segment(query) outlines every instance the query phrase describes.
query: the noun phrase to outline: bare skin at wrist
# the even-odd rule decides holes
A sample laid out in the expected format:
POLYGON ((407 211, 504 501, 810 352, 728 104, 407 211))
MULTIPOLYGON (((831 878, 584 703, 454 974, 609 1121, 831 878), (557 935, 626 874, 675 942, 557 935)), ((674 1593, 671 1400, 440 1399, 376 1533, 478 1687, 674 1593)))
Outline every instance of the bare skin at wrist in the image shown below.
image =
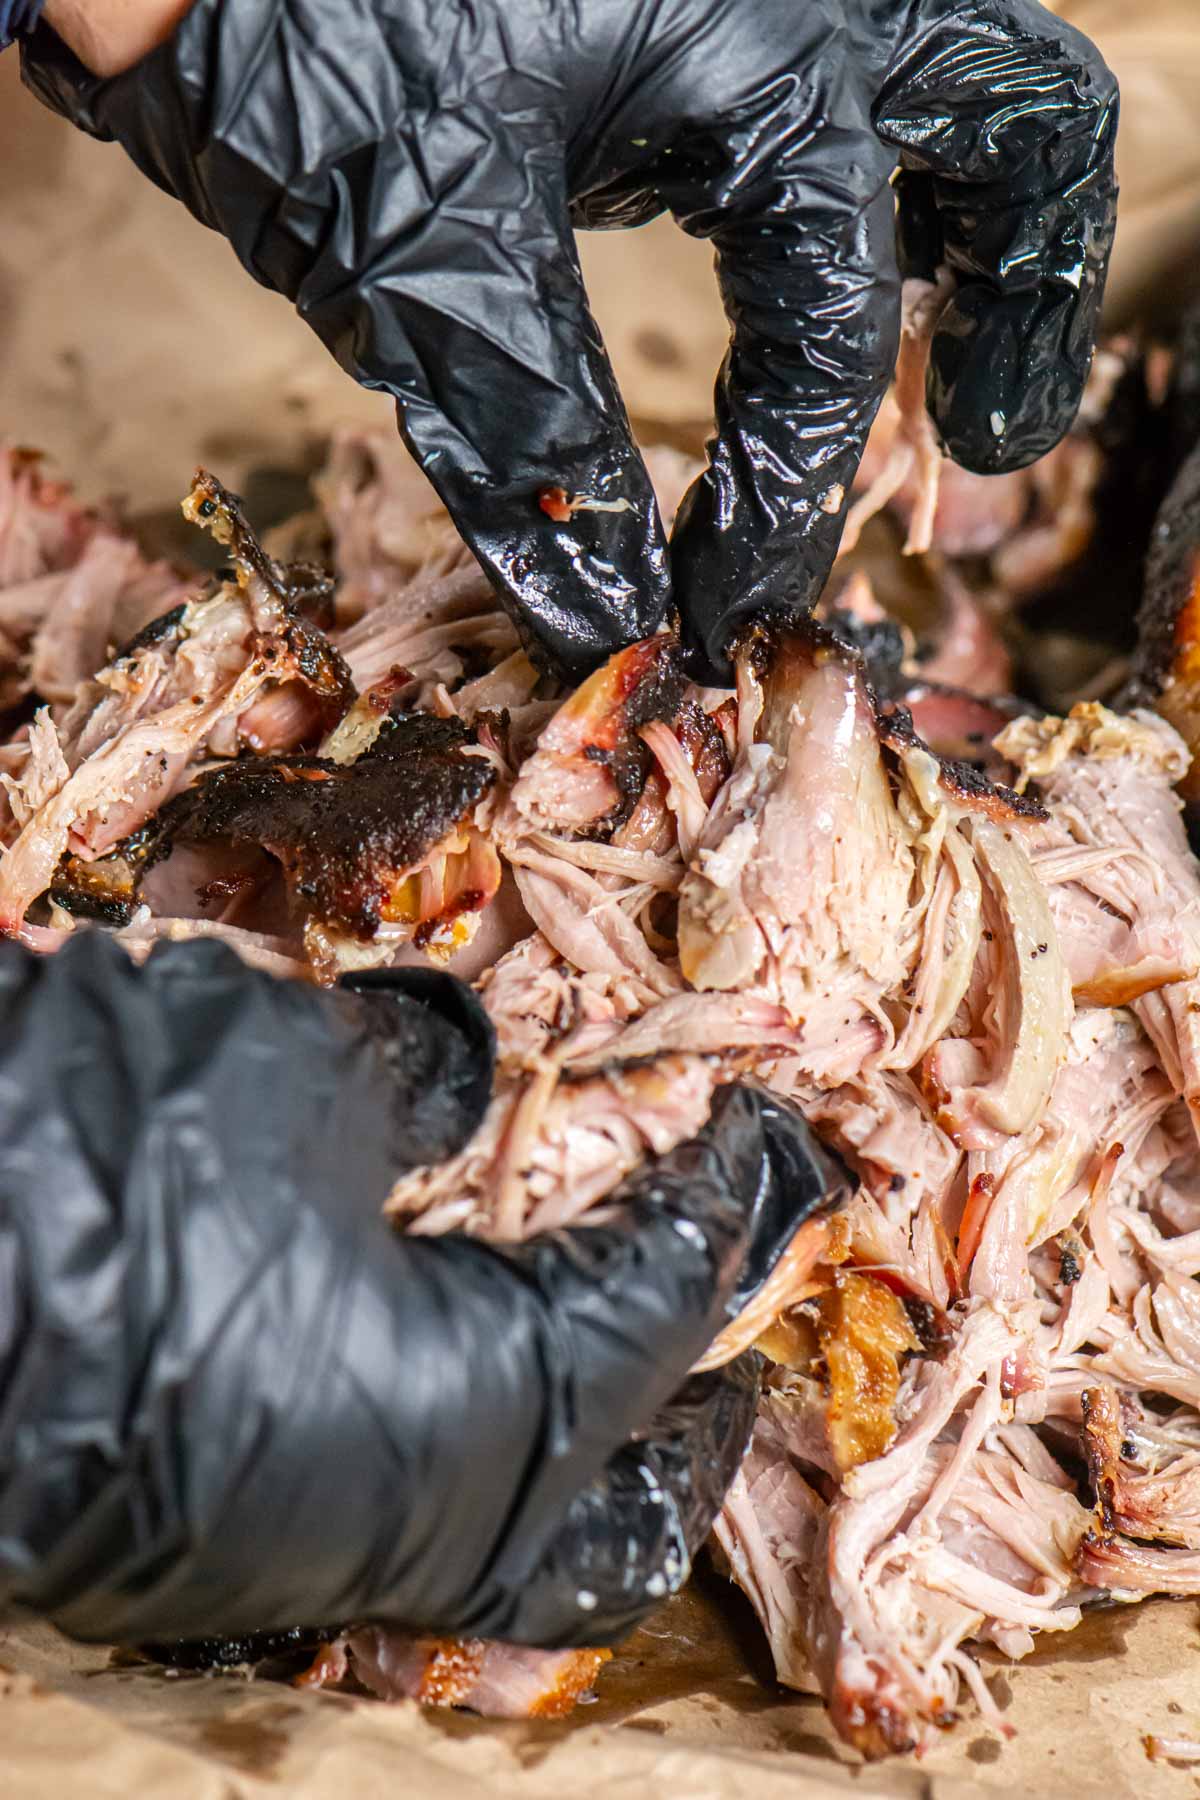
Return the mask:
POLYGON ((90 72, 105 79, 127 70, 167 39, 190 7, 193 0, 45 0, 44 19, 90 72))

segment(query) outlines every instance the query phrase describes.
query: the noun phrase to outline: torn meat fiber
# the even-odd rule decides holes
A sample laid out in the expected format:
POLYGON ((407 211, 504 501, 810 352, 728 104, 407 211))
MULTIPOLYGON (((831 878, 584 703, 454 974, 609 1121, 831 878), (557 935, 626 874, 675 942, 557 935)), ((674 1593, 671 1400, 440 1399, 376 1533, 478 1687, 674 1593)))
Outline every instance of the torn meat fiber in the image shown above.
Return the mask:
MULTIPOLYGON (((97 667, 33 690, 40 705, 0 751, 6 799, 0 905, 5 930, 51 952, 71 931, 105 926, 137 957, 161 936, 219 935, 273 971, 328 983, 348 969, 435 961, 474 981, 497 1038, 497 1078, 480 1126, 452 1158, 406 1174, 388 1201, 397 1229, 515 1239, 602 1214, 620 1182, 700 1131, 721 1088, 747 1081, 798 1107, 837 1162, 809 1170, 817 1203, 750 1311, 729 1322, 705 1368, 758 1344, 767 1370, 754 1439, 717 1526, 729 1567, 757 1610, 783 1683, 820 1686, 843 1737, 871 1758, 924 1745, 966 1708, 1007 1734, 972 1647, 1019 1657, 1104 1595, 1199 1592, 1200 1326, 1200 879, 1174 793, 1188 754, 1168 722, 1084 702, 1059 719, 958 695, 956 718, 997 743, 964 763, 932 749, 899 699, 841 636, 804 623, 751 629, 737 647, 732 691, 688 683, 669 633, 627 648, 571 693, 532 670, 482 576, 455 556, 423 493, 391 471, 381 441, 345 442, 291 546, 332 565, 334 580, 259 546, 234 497, 202 476, 186 504, 232 555, 228 579, 190 587, 126 640, 96 624, 97 667)), ((598 1675, 600 1658, 441 1642, 354 1624, 324 1638, 310 1675, 499 1713, 559 1710, 598 1675)), ((6 593, 25 591, 13 680, 44 683, 30 583, 52 598, 101 531, 24 459, 8 458, 0 550, 6 593)))

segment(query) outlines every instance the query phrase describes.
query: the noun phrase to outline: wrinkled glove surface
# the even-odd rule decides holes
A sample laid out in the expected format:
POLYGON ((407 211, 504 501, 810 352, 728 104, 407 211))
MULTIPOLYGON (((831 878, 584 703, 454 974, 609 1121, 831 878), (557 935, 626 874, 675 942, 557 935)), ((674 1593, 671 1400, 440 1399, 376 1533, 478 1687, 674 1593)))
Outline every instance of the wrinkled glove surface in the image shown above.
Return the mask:
POLYGON ((799 1223, 845 1179, 792 1110, 749 1088, 723 1089, 702 1135, 636 1173, 612 1198, 607 1222, 503 1247, 464 1237, 399 1237, 379 1208, 401 1170, 461 1148, 488 1104, 493 1048, 490 1026, 473 994, 449 976, 406 971, 354 978, 355 991, 329 995, 251 971, 219 943, 160 946, 141 971, 102 933, 84 932, 44 960, 9 942, 0 946, 0 1605, 31 1607, 81 1638, 130 1642, 220 1636, 373 1618, 428 1631, 555 1645, 611 1642, 685 1578, 747 1444, 757 1393, 757 1358, 690 1381, 687 1373, 739 1302, 768 1274, 799 1223))
POLYGON ((658 626, 674 598, 698 678, 727 678, 724 651, 739 620, 759 610, 811 607, 829 569, 864 440, 892 371, 898 339, 898 265, 923 275, 944 259, 958 281, 935 336, 927 399, 950 455, 981 473, 1014 469, 1050 449, 1073 419, 1089 364, 1115 218, 1116 85, 1091 42, 1029 0, 444 0, 198 0, 173 39, 131 72, 103 83, 87 74, 44 24, 24 43, 25 80, 43 100, 98 136, 118 139, 147 174, 228 239, 254 277, 288 296, 351 375, 396 397, 404 435, 538 655, 574 677, 658 626), (712 241, 733 340, 719 380, 712 463, 684 501, 669 549, 582 284, 571 228, 635 225, 667 209, 687 232, 712 241), (549 487, 617 509, 550 518, 538 501, 549 487))

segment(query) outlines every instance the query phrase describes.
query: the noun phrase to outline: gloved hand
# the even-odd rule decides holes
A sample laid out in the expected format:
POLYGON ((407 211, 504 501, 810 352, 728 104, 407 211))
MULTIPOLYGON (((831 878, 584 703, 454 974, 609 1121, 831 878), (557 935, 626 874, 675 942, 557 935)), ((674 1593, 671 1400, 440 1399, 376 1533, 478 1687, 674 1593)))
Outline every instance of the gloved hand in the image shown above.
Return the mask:
POLYGON ((1050 449, 1072 421, 1088 369, 1114 223, 1117 86, 1091 43, 1030 0, 487 0, 468 8, 403 0, 197 0, 174 36, 131 71, 104 82, 89 75, 44 23, 25 44, 24 77, 38 96, 91 132, 120 141, 146 173, 227 238, 255 278, 285 293, 357 380, 396 396, 405 437, 538 653, 574 676, 660 624, 673 592, 698 678, 728 678, 724 650, 738 621, 759 610, 811 607, 828 571, 865 437, 891 373, 899 336, 895 201, 905 273, 946 260, 959 283, 934 337, 928 401, 950 455, 981 473, 1014 469, 1050 449), (636 225, 664 210, 713 245, 734 339, 719 381, 713 462, 683 502, 670 551, 584 291, 571 228, 636 225), (608 507, 549 517, 538 500, 550 488, 608 507))
POLYGON ((9 942, 0 947, 0 1604, 29 1606, 81 1638, 138 1642, 376 1619, 430 1631, 553 1645, 611 1642, 683 1578, 746 1448, 757 1392, 756 1358, 685 1384, 688 1370, 841 1175, 793 1111, 748 1088, 724 1090, 701 1137, 637 1173, 614 1198, 611 1222, 501 1248, 466 1238, 399 1237, 379 1211, 400 1170, 458 1149, 479 1121, 491 1087, 491 1027, 473 995, 450 977, 412 971, 358 977, 359 993, 329 996, 248 970, 224 945, 160 947, 141 971, 101 933, 83 933, 45 960, 9 942))

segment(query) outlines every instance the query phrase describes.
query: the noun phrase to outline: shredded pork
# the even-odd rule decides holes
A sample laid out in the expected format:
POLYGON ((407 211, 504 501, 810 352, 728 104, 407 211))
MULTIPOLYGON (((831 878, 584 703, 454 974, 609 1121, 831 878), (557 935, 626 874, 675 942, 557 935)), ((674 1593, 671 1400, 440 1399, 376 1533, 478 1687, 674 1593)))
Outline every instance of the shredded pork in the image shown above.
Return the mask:
MULTIPOLYGON (((768 1370, 755 1437, 715 1532, 767 1635, 781 1682, 823 1691, 841 1734, 868 1758, 924 1746, 968 1707, 1007 1734, 971 1646, 1019 1657, 1107 1594, 1200 1593, 1200 889, 1175 793, 1188 752, 1162 719, 1083 703, 1064 718, 1014 716, 934 682, 929 692, 967 738, 1002 730, 983 772, 935 753, 845 642, 810 624, 754 629, 737 648, 734 691, 693 688, 668 633, 624 651, 570 695, 527 663, 508 620, 397 449, 379 437, 344 436, 317 487, 319 509, 263 550, 219 483, 198 482, 187 507, 233 550, 234 576, 205 585, 148 564, 112 523, 84 513, 28 456, 0 455, 0 650, 14 722, 0 753, 0 929, 49 952, 72 930, 110 925, 136 957, 160 939, 216 934, 274 973, 327 982, 347 966, 436 957, 475 980, 498 1033, 498 1074, 486 1119, 456 1159, 405 1176, 388 1203, 399 1228, 513 1239, 589 1217, 632 1169, 699 1131, 721 1082, 753 1079, 794 1101, 855 1172, 845 1206, 804 1226, 761 1299, 713 1348, 705 1367, 758 1343, 768 1370), (326 558, 335 582, 278 558, 326 558)), ((594 1680, 604 1658, 437 1642, 361 1626, 326 1646, 309 1676, 505 1715, 562 1711, 594 1680)), ((911 295, 898 406, 911 412, 941 290, 911 295)), ((867 498, 936 475, 936 447, 912 427, 867 498)), ((941 678, 962 679, 981 640, 962 595, 941 678)), ((958 525, 964 542, 993 549, 1024 515, 1010 485, 997 491, 1012 517, 958 525)), ((910 500, 909 548, 926 544, 941 515, 932 486, 910 500)), ((672 495, 688 471, 660 458, 672 495)))

